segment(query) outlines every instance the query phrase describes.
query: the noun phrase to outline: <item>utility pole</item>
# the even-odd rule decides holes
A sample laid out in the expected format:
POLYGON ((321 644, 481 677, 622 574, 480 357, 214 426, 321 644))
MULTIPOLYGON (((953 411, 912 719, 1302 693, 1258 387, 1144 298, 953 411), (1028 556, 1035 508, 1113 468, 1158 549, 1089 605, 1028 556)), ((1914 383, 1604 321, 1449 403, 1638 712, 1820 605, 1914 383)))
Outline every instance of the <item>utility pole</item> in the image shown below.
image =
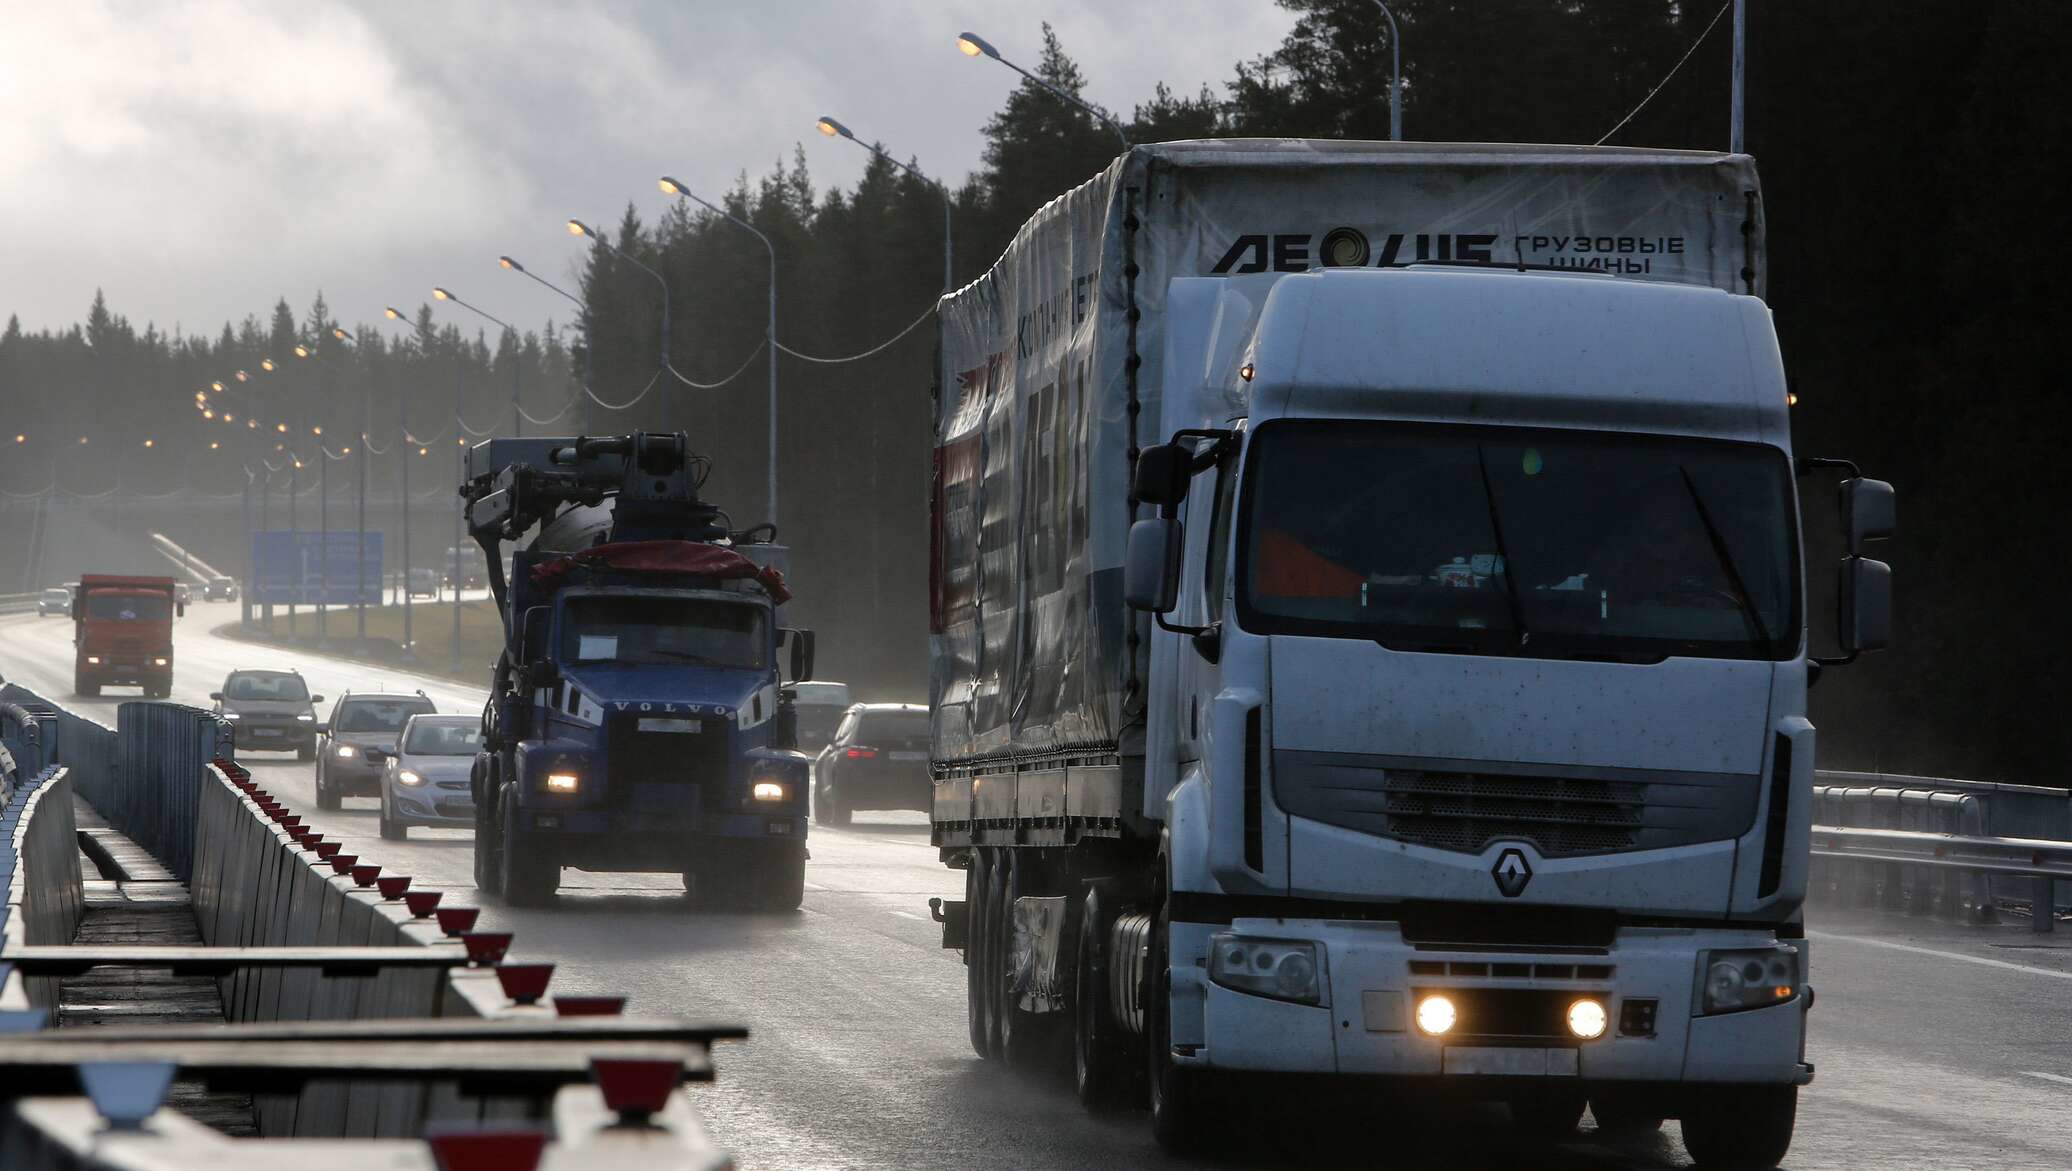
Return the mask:
POLYGON ((1730 154, 1745 154, 1745 113, 1746 37, 1746 0, 1734 0, 1733 9, 1732 52, 1732 81, 1730 107, 1730 154))

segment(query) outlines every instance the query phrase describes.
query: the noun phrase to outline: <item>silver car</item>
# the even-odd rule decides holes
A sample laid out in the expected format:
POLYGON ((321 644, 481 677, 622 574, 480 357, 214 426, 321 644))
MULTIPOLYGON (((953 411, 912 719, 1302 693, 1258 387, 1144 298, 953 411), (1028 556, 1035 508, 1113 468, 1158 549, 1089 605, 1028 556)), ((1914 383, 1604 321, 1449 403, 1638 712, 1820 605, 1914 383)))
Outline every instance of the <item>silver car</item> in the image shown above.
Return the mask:
POLYGON ((469 777, 481 744, 481 722, 478 716, 420 714, 409 717, 399 736, 396 750, 387 760, 381 780, 379 833, 385 840, 404 840, 410 826, 473 827, 474 811, 469 777))

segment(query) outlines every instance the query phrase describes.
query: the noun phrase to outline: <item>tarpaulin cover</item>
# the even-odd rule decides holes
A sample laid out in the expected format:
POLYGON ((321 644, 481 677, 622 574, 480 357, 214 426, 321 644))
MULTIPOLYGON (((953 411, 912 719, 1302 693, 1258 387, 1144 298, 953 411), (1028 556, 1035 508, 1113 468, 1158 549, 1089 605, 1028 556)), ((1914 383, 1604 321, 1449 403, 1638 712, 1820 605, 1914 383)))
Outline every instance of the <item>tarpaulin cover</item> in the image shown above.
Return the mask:
POLYGON ((935 759, 954 763, 1115 749, 1122 739, 1129 682, 1146 674, 1129 634, 1146 621, 1125 611, 1120 585, 1133 449, 1165 439, 1159 430, 1166 287, 1172 277, 1257 275, 1251 281, 1325 265, 1389 266, 1421 260, 1562 267, 1761 294, 1764 227, 1753 162, 1747 156, 1623 148, 1243 140, 1156 144, 1131 149, 1100 175, 1049 203, 1020 231, 990 272, 940 303, 943 381, 935 415, 932 515, 931 684, 935 759), (1128 393, 1131 359, 1139 361, 1135 413, 1128 393))
POLYGON ((792 598, 781 571, 761 565, 728 546, 688 541, 659 540, 602 544, 533 567, 532 584, 547 589, 579 567, 620 572, 693 575, 720 580, 754 579, 781 605, 792 598))

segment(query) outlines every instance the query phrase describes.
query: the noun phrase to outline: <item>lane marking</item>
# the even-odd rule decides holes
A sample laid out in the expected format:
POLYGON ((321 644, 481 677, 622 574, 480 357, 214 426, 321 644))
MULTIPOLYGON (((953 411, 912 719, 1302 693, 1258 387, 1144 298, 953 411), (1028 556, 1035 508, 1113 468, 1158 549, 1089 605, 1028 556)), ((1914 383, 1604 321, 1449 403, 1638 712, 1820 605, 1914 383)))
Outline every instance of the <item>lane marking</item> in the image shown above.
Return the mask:
POLYGON ((2050 969, 1920 946, 1850 935, 1808 930, 1806 934, 1808 938, 1825 942, 1840 941, 1907 953, 1952 960, 1993 968, 2064 980, 2072 980, 2072 971, 2050 969))
POLYGON ((2045 1072, 2033 1071, 2022 1071, 2024 1075, 2057 1083, 2072 1086, 2072 1077, 2045 1072))
POLYGON ((902 910, 891 910, 890 913, 901 917, 918 921, 923 921, 923 916, 918 914, 902 910))

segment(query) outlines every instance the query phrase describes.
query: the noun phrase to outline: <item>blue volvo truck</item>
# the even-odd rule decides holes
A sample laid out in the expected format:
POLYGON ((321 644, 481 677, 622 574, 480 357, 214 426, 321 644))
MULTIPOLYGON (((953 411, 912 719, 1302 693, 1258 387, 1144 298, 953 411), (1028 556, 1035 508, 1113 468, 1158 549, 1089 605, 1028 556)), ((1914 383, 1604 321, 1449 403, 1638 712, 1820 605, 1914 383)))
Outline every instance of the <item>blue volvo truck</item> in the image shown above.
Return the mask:
POLYGON ((698 497, 709 463, 678 433, 491 440, 471 448, 462 492, 470 535, 479 545, 507 636, 484 715, 484 744, 472 772, 476 830, 474 864, 477 887, 514 905, 540 905, 556 892, 562 870, 681 873, 694 901, 702 905, 790 911, 802 900, 809 759, 795 748, 796 718, 780 657, 788 654, 790 683, 811 675, 812 633, 780 627, 778 609, 787 598, 773 525, 734 529, 726 512, 698 497), (505 574, 502 546, 524 541, 505 574))

